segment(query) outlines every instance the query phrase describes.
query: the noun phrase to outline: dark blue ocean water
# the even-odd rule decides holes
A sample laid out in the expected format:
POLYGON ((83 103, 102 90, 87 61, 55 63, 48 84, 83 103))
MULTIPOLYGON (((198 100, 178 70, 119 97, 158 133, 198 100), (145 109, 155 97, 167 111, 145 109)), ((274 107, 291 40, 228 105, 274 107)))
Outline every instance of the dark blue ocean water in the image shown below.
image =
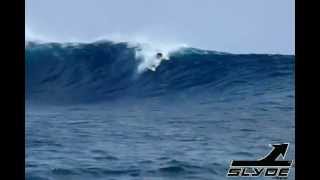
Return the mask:
MULTIPOLYGON (((55 43, 45 44, 29 44, 26 49, 26 179, 35 180, 77 180, 104 179, 145 180, 228 179, 226 175, 231 160, 254 160, 262 158, 271 150, 270 143, 290 143, 286 159, 294 161, 294 117, 294 56, 282 55, 261 55, 253 54, 241 55, 198 50, 191 48, 182 49, 170 55, 170 61, 163 62, 155 72, 148 71, 141 73, 135 72, 139 63, 134 57, 135 49, 124 43, 99 42, 99 43, 68 45, 55 43)), ((289 179, 294 179, 294 167, 290 173, 289 179)))

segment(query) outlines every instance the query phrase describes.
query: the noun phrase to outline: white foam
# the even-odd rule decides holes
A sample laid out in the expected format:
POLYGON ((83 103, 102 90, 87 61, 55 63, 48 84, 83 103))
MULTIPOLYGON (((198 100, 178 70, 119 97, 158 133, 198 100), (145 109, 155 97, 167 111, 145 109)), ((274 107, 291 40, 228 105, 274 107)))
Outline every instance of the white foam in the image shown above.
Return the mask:
POLYGON ((106 40, 117 43, 123 42, 128 43, 129 47, 135 48, 135 56, 136 60, 141 61, 137 68, 138 73, 143 72, 148 69, 155 71, 157 67, 161 64, 162 60, 170 60, 170 54, 184 47, 188 47, 188 45, 184 43, 181 43, 174 41, 158 37, 153 37, 151 38, 145 35, 137 34, 126 34, 126 35, 118 33, 113 33, 90 40, 86 40, 85 42, 94 42, 102 40, 106 40), (160 52, 164 56, 160 59, 156 58, 156 54, 160 52))
POLYGON ((162 60, 170 60, 170 54, 180 49, 180 48, 187 47, 187 45, 185 44, 180 43, 166 42, 154 41, 144 37, 144 38, 139 37, 133 40, 129 41, 129 45, 133 46, 136 50, 135 52, 135 56, 138 61, 140 61, 140 63, 137 69, 139 73, 143 72, 148 69, 155 71, 157 67, 161 64, 162 60), (156 55, 158 53, 162 53, 163 57, 161 58, 157 58, 156 55))

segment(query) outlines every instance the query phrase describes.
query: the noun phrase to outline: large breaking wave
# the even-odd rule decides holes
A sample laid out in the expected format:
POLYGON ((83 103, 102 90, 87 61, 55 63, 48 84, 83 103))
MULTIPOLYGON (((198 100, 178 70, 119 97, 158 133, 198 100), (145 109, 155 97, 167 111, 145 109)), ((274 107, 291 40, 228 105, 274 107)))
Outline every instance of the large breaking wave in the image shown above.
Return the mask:
POLYGON ((192 98, 204 96, 209 94, 215 97, 265 93, 269 91, 292 91, 294 56, 288 55, 246 54, 233 54, 209 51, 188 47, 179 47, 161 50, 171 60, 162 62, 155 72, 147 70, 143 65, 146 61, 152 61, 151 55, 159 49, 125 43, 117 43, 105 41, 90 43, 41 43, 29 42, 26 46, 26 101, 32 103, 86 103, 105 102, 125 98, 137 99, 155 97, 166 97, 170 100, 178 95, 183 94, 192 98))

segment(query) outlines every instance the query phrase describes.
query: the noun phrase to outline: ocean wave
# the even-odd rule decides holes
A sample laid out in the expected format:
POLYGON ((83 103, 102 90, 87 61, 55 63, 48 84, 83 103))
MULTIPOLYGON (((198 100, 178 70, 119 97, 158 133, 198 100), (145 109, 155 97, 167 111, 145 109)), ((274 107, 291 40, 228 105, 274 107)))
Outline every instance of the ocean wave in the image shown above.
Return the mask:
POLYGON ((281 83, 282 79, 288 80, 288 76, 293 76, 294 56, 288 55, 253 54, 235 54, 205 50, 184 46, 159 46, 155 47, 149 44, 129 43, 123 42, 99 41, 92 43, 57 43, 33 42, 29 41, 26 47, 26 101, 41 102, 47 103, 52 102, 70 103, 108 101, 112 99, 117 99, 129 97, 159 97, 194 89, 196 93, 207 92, 214 93, 218 91, 236 91, 241 94, 241 89, 259 84, 259 86, 266 87, 270 83, 281 83), (157 61, 153 56, 160 51, 168 61, 156 62, 158 66, 155 71, 150 71, 147 66, 157 61))

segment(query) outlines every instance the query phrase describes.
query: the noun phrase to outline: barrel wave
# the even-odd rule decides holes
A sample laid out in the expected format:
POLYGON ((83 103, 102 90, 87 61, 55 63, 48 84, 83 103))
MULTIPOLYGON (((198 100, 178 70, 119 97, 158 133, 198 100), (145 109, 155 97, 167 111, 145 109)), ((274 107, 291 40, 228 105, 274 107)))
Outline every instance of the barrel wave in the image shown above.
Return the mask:
MULTIPOLYGON (((295 59, 294 55, 260 54, 234 54, 187 47, 161 49, 123 42, 99 41, 91 43, 50 43, 28 42, 25 49, 26 79, 26 180, 58 180, 62 179, 93 180, 107 179, 136 180, 142 179, 167 180, 192 180, 225 179, 231 160, 256 160, 265 156, 270 150, 269 144, 290 143, 286 159, 293 160, 295 143, 294 136, 295 125, 294 120, 294 71, 295 59), (144 65, 153 63, 152 57, 160 50, 168 60, 162 61, 155 71, 148 70, 144 65)), ((290 171, 289 179, 294 179, 294 166, 290 171)))

